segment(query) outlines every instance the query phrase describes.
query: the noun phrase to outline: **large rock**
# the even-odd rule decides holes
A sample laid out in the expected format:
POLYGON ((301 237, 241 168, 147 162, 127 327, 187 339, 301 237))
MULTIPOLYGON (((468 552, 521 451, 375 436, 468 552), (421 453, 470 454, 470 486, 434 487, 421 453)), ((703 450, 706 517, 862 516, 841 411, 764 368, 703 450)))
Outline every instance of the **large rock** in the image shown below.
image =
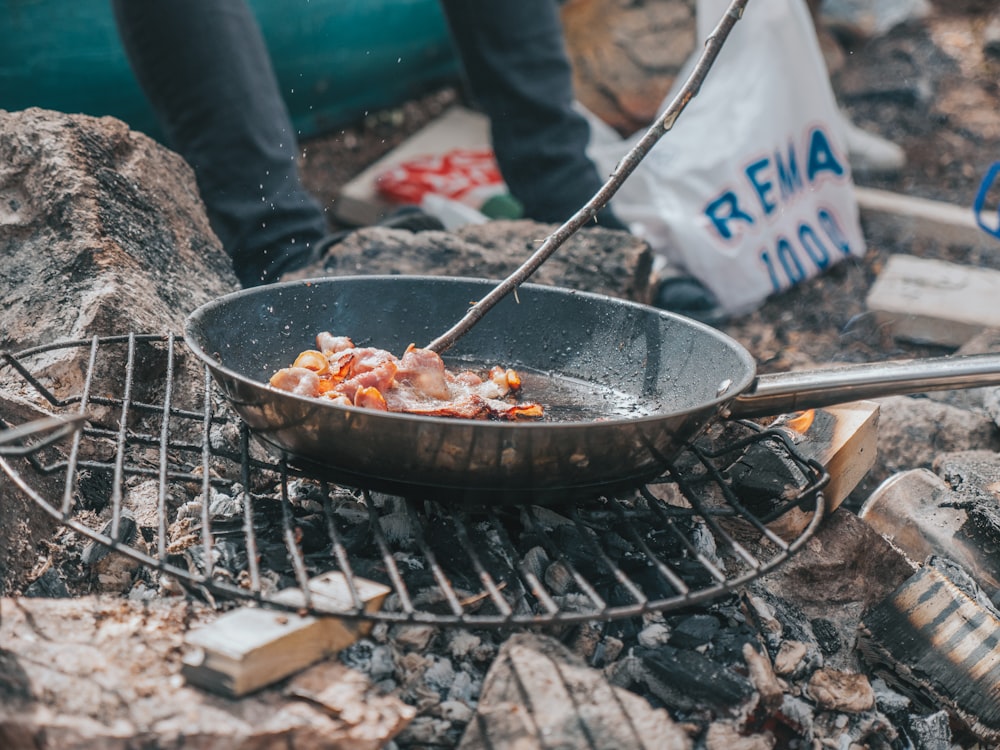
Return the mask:
POLYGON ((695 0, 649 0, 639 3, 626 0, 569 0, 563 4, 561 12, 570 57, 573 65, 575 90, 578 99, 596 115, 624 135, 643 129, 655 118, 658 109, 696 46, 695 0))
MULTIPOLYGON (((298 278, 321 275, 392 274, 425 275, 502 279, 518 268, 556 227, 526 220, 522 221, 496 221, 463 227, 453 232, 435 231, 413 232, 376 226, 358 230, 333 247, 322 262, 294 274, 298 278)), ((648 245, 628 232, 592 227, 576 232, 539 268, 529 281, 646 302, 650 301, 652 286, 652 255, 648 245)))
POLYGON ((0 348, 24 347, 64 339, 135 332, 159 333, 180 328, 186 315, 197 305, 238 286, 229 261, 209 225, 190 167, 177 155, 115 119, 63 114, 34 108, 18 112, 0 111, 0 294, 6 303, 0 315, 0 348))
POLYGON ((852 493, 848 507, 859 505, 883 481, 899 471, 916 468, 930 468, 936 456, 942 453, 969 450, 1000 451, 1000 435, 993 420, 984 415, 927 398, 904 396, 892 396, 878 400, 880 404, 880 415, 877 459, 873 468, 852 493))
MULTIPOLYGON (((20 112, 0 112, 0 299, 0 349, 17 352, 40 344, 122 334, 180 332, 187 314, 199 304, 239 287, 227 257, 210 227, 196 187, 193 172, 180 157, 117 120, 30 109, 20 112)), ((5 476, 0 474, 0 591, 19 590, 36 563, 34 549, 51 531, 52 520, 5 476)), ((88 366, 85 350, 56 349, 33 359, 29 369, 61 400, 80 395, 88 366)), ((52 412, 52 405, 12 369, 0 361, 0 419, 15 426, 52 412)), ((58 507, 62 491, 56 479, 37 476, 31 488, 58 507)), ((140 351, 136 359, 136 380, 147 389, 142 367, 157 365, 163 371, 162 352, 140 351)), ((100 367, 122 371, 124 357, 100 367)), ((137 388, 134 397, 140 400, 153 397, 137 388)))

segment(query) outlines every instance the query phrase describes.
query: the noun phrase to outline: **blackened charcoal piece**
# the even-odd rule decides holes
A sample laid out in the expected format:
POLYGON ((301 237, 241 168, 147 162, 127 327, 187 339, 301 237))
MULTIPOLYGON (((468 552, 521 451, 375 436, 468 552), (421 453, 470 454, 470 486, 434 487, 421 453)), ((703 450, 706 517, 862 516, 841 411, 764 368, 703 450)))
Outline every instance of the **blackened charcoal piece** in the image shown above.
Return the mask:
POLYGON ((953 747, 952 736, 948 714, 943 710, 925 716, 911 715, 904 726, 904 730, 916 750, 949 750, 953 747))
POLYGON ((694 649, 711 641, 721 628, 721 624, 717 618, 709 614, 697 614, 680 619, 675 623, 669 637, 669 644, 678 648, 687 649, 694 649))
POLYGON ((741 458, 728 469, 728 473, 732 480, 733 490, 749 511, 759 516, 765 516, 784 502, 796 496, 800 489, 807 485, 807 481, 802 471, 786 456, 778 452, 770 442, 765 441, 751 444, 741 458))
MULTIPOLYGON (((122 511, 119 520, 115 541, 126 546, 132 544, 138 536, 138 526, 133 516, 127 511, 122 511)), ((96 541, 90 541, 81 552, 81 562, 87 566, 93 566, 108 556, 111 551, 110 547, 96 541)), ((113 530, 111 521, 108 521, 101 530, 101 534, 110 537, 113 530)))
POLYGON ((707 707, 719 712, 727 713, 741 705, 754 694, 754 687, 748 679, 722 664, 695 651, 683 650, 667 645, 654 650, 639 649, 635 651, 643 666, 645 687, 668 706, 677 710, 686 711, 707 707))
POLYGON ((27 597, 40 598, 67 598, 71 595, 63 579, 55 568, 49 567, 25 589, 24 595, 27 597))
POLYGON ((743 659, 743 650, 745 645, 749 644, 755 647, 759 647, 759 641, 755 632, 747 624, 741 624, 735 627, 729 627, 722 630, 712 639, 711 655, 718 661, 725 664, 733 664, 740 663, 743 659))
POLYGON ((828 656, 839 652, 843 646, 837 626, 828 619, 816 617, 810 620, 810 625, 818 643, 820 649, 824 656, 828 656))

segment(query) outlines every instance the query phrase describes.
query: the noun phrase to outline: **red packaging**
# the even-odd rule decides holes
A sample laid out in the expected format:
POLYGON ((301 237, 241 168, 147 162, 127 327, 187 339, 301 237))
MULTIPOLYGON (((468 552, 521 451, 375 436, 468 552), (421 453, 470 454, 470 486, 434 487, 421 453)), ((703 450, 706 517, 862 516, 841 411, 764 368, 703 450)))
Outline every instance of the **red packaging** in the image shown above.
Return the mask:
POLYGON ((443 154, 422 156, 400 163, 376 178, 376 190, 383 199, 396 203, 409 204, 420 204, 426 194, 431 193, 478 208, 489 197, 505 190, 504 184, 491 149, 455 149, 443 154))

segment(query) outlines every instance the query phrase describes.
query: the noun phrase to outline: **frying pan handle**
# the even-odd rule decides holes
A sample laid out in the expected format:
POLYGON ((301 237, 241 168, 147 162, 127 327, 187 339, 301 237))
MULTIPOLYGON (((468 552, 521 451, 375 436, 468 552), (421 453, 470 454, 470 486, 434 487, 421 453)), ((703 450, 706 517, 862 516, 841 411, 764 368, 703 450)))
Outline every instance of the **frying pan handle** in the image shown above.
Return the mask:
POLYGON ((761 417, 871 398, 922 392, 1000 385, 1000 354, 985 354, 904 360, 846 365, 830 368, 784 373, 759 375, 747 390, 733 401, 730 412, 736 417, 761 417))

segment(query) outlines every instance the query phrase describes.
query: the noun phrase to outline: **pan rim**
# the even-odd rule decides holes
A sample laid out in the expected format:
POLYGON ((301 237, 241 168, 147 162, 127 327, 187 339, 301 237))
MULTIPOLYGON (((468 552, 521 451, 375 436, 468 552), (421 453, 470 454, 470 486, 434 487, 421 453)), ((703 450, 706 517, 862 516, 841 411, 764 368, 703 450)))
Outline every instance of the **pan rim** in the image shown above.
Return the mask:
POLYGON ((275 283, 236 290, 199 305, 186 316, 183 332, 184 340, 189 349, 208 367, 243 385, 267 390, 307 406, 332 409, 334 413, 363 414, 366 418, 443 425, 469 424, 481 429, 508 431, 533 430, 569 430, 600 425, 637 425, 714 409, 720 409, 750 388, 757 376, 757 363, 748 350, 733 337, 697 320, 635 301, 603 294, 552 285, 525 283, 518 288, 545 294, 571 294, 603 304, 611 302, 618 306, 676 321, 702 334, 718 340, 731 350, 743 364, 742 381, 732 380, 724 391, 716 397, 676 410, 658 411, 638 417, 611 417, 598 421, 534 421, 476 420, 395 412, 386 412, 360 407, 342 405, 277 389, 265 382, 256 380, 226 366, 202 347, 194 333, 197 323, 214 310, 237 299, 325 282, 350 283, 399 283, 425 282, 481 285, 487 291, 500 281, 477 277, 393 274, 361 274, 348 276, 325 276, 275 283))

